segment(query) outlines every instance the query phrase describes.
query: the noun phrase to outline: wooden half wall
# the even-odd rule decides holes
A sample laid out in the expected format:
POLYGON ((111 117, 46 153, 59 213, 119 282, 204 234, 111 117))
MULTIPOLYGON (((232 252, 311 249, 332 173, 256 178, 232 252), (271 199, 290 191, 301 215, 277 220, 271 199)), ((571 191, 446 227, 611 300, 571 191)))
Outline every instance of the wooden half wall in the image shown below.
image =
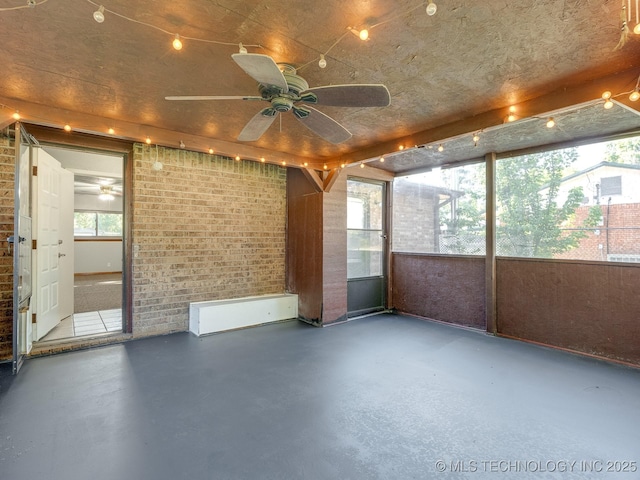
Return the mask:
POLYGON ((497 322, 498 334, 634 364, 640 366, 640 270, 638 266, 624 264, 531 259, 497 258, 497 322))
POLYGON ((392 253, 392 305, 400 312, 459 325, 485 329, 485 258, 404 253, 392 253))

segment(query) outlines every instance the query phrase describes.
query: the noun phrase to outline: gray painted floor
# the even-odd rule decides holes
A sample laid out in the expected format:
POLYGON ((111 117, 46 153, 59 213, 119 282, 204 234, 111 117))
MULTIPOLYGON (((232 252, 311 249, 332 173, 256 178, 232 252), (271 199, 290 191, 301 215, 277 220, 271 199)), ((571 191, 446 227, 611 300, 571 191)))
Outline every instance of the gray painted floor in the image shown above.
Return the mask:
POLYGON ((290 322, 199 338, 183 333, 90 350, 28 360, 18 377, 0 377, 0 479, 97 479, 473 479, 551 478, 638 479, 640 472, 614 473, 620 469, 637 470, 640 459, 640 371, 517 342, 405 317, 382 314, 323 329, 290 322))

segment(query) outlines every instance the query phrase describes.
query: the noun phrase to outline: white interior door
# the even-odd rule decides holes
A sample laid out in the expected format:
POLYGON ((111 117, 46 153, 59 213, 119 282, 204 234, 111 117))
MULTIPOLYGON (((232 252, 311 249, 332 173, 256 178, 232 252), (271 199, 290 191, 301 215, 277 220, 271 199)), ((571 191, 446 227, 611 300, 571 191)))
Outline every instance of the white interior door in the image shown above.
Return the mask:
POLYGON ((36 237, 37 245, 35 259, 36 285, 35 292, 36 308, 35 340, 39 340, 58 324, 61 319, 60 314, 60 271, 59 267, 60 213, 61 167, 60 163, 39 147, 34 158, 34 163, 37 167, 34 192, 37 197, 33 203, 36 207, 36 237))
POLYGON ((59 239, 59 250, 58 254, 59 264, 59 313, 60 319, 66 318, 74 313, 74 174, 68 170, 61 169, 60 174, 60 204, 59 239))

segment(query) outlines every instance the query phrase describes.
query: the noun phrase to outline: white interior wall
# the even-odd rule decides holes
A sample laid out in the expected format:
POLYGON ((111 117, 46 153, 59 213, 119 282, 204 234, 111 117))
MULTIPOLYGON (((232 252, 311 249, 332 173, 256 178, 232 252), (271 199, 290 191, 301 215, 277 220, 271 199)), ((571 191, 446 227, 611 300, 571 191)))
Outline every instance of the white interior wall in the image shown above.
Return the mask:
POLYGON ((74 247, 75 273, 87 273, 122 272, 122 241, 88 241, 84 240, 74 242, 74 247))

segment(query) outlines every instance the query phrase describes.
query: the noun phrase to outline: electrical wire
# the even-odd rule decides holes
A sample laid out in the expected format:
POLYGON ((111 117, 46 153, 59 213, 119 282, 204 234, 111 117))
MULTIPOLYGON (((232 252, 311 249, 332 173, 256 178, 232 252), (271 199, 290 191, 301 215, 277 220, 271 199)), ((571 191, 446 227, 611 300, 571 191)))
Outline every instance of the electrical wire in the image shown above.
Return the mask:
POLYGON ((30 4, 28 3, 24 5, 12 7, 2 7, 1 6, 0 11, 10 11, 29 8, 33 8, 36 6, 41 5, 47 2, 49 0, 41 0, 41 1, 30 4))

